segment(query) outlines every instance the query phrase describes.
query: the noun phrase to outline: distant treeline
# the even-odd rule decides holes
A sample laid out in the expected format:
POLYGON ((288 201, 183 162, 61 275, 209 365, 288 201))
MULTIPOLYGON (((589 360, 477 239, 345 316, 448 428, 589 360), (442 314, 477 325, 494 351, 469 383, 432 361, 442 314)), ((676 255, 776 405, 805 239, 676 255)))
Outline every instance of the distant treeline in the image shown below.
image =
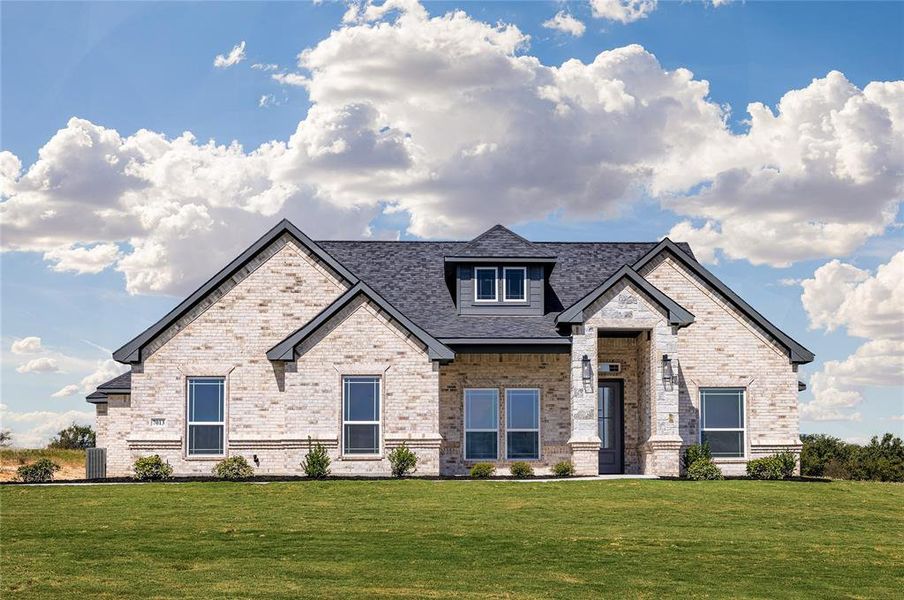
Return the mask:
POLYGON ((904 482, 904 442, 901 438, 890 433, 885 433, 882 437, 874 436, 868 445, 860 445, 845 442, 838 438, 823 434, 813 434, 801 435, 803 446, 801 456, 801 474, 806 476, 827 477, 835 479, 904 482))

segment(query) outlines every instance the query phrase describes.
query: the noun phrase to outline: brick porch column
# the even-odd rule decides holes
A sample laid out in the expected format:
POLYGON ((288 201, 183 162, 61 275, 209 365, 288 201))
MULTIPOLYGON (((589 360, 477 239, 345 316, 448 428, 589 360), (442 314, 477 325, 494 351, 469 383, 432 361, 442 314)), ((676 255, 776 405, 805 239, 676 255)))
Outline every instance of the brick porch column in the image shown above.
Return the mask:
POLYGON ((596 475, 599 471, 599 450, 601 442, 598 434, 597 413, 597 328, 577 325, 573 327, 571 354, 571 435, 568 443, 572 452, 572 460, 578 475, 596 475), (582 362, 585 355, 590 359, 593 376, 588 383, 583 381, 582 374, 582 362))
POLYGON ((668 355, 672 360, 672 369, 676 376, 678 372, 678 340, 677 329, 663 322, 651 331, 650 358, 650 419, 651 431, 643 449, 644 461, 644 473, 662 476, 678 476, 680 467, 680 450, 682 443, 679 427, 679 386, 677 382, 667 386, 663 379, 663 355, 668 355))

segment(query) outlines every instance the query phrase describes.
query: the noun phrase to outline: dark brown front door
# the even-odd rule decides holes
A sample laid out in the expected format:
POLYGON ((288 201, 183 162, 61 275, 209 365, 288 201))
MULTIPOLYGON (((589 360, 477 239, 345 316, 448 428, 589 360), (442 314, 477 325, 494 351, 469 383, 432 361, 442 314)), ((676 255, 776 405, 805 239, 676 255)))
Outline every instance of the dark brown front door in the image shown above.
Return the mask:
POLYGON ((601 443, 599 454, 599 474, 618 474, 623 473, 623 382, 619 380, 608 380, 599 382, 598 397, 598 430, 601 443))

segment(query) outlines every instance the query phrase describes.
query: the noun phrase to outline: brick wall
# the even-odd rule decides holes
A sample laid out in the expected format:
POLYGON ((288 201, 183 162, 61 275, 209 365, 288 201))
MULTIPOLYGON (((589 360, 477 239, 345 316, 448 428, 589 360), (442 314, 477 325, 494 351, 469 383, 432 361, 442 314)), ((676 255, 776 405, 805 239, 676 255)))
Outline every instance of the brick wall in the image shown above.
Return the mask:
MULTIPOLYGON (((671 258, 659 258, 648 265, 641 275, 695 315, 695 323, 678 332, 678 354, 680 430, 683 445, 699 442, 699 389, 705 387, 742 387, 746 389, 747 454, 749 459, 771 454, 784 449, 799 451, 799 426, 796 367, 790 364, 787 351, 771 340, 765 332, 725 301, 717 291, 671 258)), ((743 474, 746 460, 723 459, 718 461, 725 474, 743 474)))
POLYGON ((549 473, 551 466, 560 461, 571 459, 571 451, 567 444, 571 432, 569 371, 570 359, 569 354, 458 354, 454 362, 439 367, 439 408, 440 430, 443 440, 440 458, 442 474, 465 474, 475 462, 495 462, 499 474, 508 474, 509 461, 505 461, 505 388, 539 388, 541 408, 541 452, 539 461, 530 461, 536 473, 549 473), (465 461, 463 457, 463 405, 465 388, 497 388, 499 395, 499 461, 465 461))

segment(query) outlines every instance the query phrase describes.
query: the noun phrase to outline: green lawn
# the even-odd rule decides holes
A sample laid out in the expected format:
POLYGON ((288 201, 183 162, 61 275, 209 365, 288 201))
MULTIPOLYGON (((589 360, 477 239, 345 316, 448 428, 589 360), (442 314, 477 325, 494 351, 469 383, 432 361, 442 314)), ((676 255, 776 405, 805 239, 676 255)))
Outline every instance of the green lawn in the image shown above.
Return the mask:
POLYGON ((626 480, 543 483, 447 481, 345 481, 250 484, 211 483, 48 487, 4 486, 0 491, 2 598, 180 598, 493 597, 620 597, 899 598, 904 585, 904 485, 872 483, 704 482, 626 480))

